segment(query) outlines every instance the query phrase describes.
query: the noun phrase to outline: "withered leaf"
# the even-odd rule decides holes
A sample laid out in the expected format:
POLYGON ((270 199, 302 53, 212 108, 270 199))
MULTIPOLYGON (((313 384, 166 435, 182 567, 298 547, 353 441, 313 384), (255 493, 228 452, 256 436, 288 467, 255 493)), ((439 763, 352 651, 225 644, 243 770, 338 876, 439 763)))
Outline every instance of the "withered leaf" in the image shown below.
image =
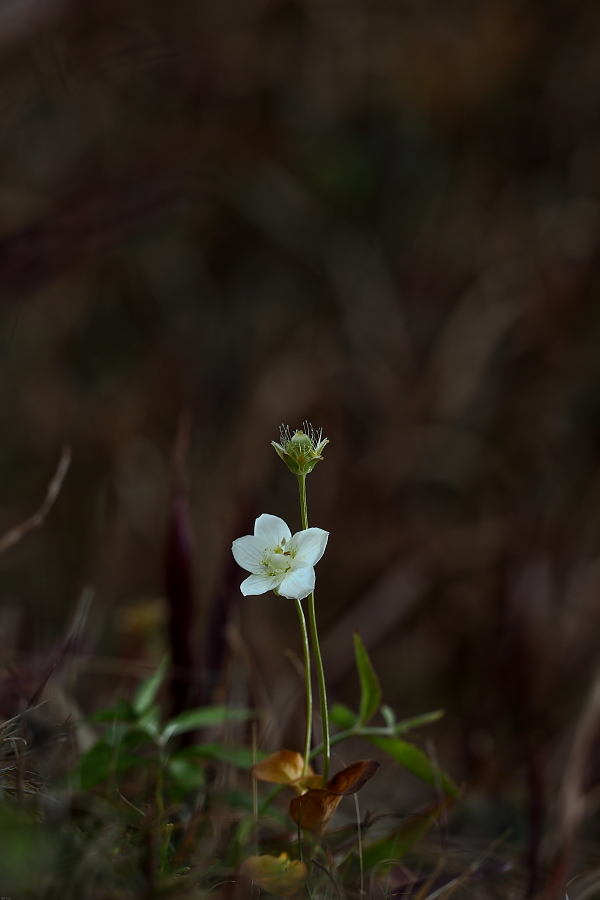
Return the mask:
POLYGON ((293 820, 296 824, 300 822, 301 828, 315 832, 318 836, 323 833, 327 824, 340 802, 343 795, 334 793, 323 789, 311 789, 302 795, 293 799, 290 804, 290 813, 293 820))
MULTIPOLYGON (((304 760, 302 755, 297 752, 283 749, 268 756, 253 766, 251 770, 252 775, 259 780, 280 784, 290 784, 302 778, 304 760)), ((309 768, 309 774, 313 776, 313 771, 309 768)))
POLYGON ((322 786, 323 780, 321 775, 312 774, 312 770, 309 766, 309 773, 306 777, 302 778, 298 781, 297 786, 303 791, 313 788, 321 788, 322 786))
POLYGON ((344 795, 356 793, 375 774, 380 764, 371 760, 360 760, 351 764, 329 780, 327 789, 311 789, 299 797, 294 798, 290 805, 290 813, 294 822, 298 825, 299 819, 301 827, 321 835, 344 795))
POLYGON ((305 883, 307 876, 307 866, 299 860, 291 861, 285 852, 278 857, 267 855, 250 857, 243 862, 238 871, 239 880, 281 897, 288 897, 297 892, 305 883))
POLYGON ((351 764, 329 779, 327 787, 328 791, 342 795, 352 794, 361 789, 364 785, 375 773, 379 767, 379 763, 373 760, 359 760, 351 764))

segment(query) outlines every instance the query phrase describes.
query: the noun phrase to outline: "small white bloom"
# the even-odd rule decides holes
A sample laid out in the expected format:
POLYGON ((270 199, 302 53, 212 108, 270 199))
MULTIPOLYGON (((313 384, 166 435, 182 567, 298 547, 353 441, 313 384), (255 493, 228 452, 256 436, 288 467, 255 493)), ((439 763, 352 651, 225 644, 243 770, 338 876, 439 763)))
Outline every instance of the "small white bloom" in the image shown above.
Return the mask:
POLYGON ((252 574, 242 582, 240 589, 243 595, 256 595, 271 590, 289 599, 303 599, 313 591, 315 583, 314 565, 320 560, 325 550, 329 533, 319 528, 311 527, 292 535, 286 523, 279 517, 263 513, 255 520, 254 535, 247 535, 234 541, 232 545, 232 553, 237 563, 252 574))

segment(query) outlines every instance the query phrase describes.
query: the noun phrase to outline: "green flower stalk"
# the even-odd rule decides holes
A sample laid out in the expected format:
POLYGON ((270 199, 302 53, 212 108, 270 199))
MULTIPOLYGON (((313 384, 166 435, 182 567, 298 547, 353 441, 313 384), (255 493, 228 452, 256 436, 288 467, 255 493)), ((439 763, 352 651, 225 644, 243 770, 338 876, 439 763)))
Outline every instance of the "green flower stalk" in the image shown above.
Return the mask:
POLYGON ((306 730, 303 774, 307 775, 311 744, 313 711, 310 646, 307 628, 301 601, 307 597, 311 643, 317 671, 323 732, 323 780, 327 784, 330 752, 329 723, 325 681, 316 620, 314 595, 315 575, 314 566, 321 558, 326 548, 328 533, 322 529, 308 526, 305 479, 322 457, 321 452, 329 441, 314 431, 310 424, 304 423, 304 431, 298 430, 292 435, 288 427, 281 426, 280 443, 272 442, 273 447, 299 481, 302 530, 293 535, 285 522, 279 517, 264 513, 255 520, 254 535, 246 535, 232 542, 232 553, 237 563, 251 574, 239 585, 243 596, 261 594, 272 590, 274 594, 295 600, 300 624, 304 656, 306 688, 306 730))
MULTIPOLYGON (((322 460, 322 451, 329 441, 322 438, 322 431, 316 432, 309 423, 304 422, 304 430, 297 430, 292 436, 288 427, 282 425, 280 431, 280 443, 272 442, 272 446, 298 480, 302 526, 303 530, 309 530, 306 493, 306 475, 310 473, 318 461, 322 460)), ((314 590, 308 596, 308 615, 312 646, 316 669, 319 692, 323 740, 323 783, 327 785, 330 755, 329 718, 324 671, 317 627, 314 590)), ((311 724, 307 721, 307 747, 310 743, 308 734, 311 724)), ((309 689, 308 681, 310 674, 307 668, 307 697, 309 689)))

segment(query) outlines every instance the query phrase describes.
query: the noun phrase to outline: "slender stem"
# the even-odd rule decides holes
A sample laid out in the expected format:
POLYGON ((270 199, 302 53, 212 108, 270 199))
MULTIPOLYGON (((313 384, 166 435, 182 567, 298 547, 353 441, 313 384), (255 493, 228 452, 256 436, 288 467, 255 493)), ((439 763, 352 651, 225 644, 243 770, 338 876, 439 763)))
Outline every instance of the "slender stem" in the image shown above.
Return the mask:
POLYGON ((328 776, 330 753, 329 717, 324 670, 320 648, 316 620, 314 591, 308 599, 309 622, 318 684, 322 724, 323 744, 323 784, 326 785, 328 781, 328 776))
MULTIPOLYGON (((253 824, 253 834, 254 854, 258 856, 258 787, 256 778, 252 775, 252 802, 253 824)), ((253 768, 256 763, 257 738, 256 731, 256 722, 252 722, 252 762, 253 768)))
POLYGON ((259 816, 265 815, 271 804, 283 790, 284 784, 277 784, 269 793, 262 803, 259 809, 259 816))
POLYGON ((304 658, 306 697, 306 722, 303 775, 307 774, 311 744, 313 707, 312 686, 309 642, 306 622, 302 605, 300 600, 296 599, 295 601, 299 619, 301 632, 304 658))
MULTIPOLYGON (((319 692, 323 739, 323 784, 327 785, 330 754, 329 717, 324 670, 317 629, 314 591, 308 597, 308 612, 312 646, 315 662, 319 692)), ((303 530, 308 528, 308 523, 305 475, 298 475, 301 513, 303 530)))
POLYGON ((300 499, 301 515, 302 527, 304 530, 308 528, 307 501, 306 496, 306 475, 297 475, 298 479, 300 499))

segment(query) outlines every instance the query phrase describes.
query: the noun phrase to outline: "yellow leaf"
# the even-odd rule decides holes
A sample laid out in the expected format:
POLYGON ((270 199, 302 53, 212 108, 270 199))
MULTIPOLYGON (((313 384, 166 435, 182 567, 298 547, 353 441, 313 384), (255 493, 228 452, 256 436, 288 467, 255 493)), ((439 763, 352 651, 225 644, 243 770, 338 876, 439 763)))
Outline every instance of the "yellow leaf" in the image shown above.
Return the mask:
POLYGON ((259 780, 279 784, 285 784, 293 786, 299 786, 302 790, 315 785, 314 779, 321 776, 316 776, 312 768, 308 765, 306 775, 303 776, 304 758, 300 753, 284 749, 271 754, 252 767, 251 772, 253 776, 259 780))
POLYGON ((307 876, 307 869, 305 864, 298 860, 291 861, 286 853, 281 853, 279 857, 267 855, 250 857, 243 862, 238 871, 238 879, 248 884, 256 886, 261 889, 282 897, 291 896, 303 887, 307 876))

